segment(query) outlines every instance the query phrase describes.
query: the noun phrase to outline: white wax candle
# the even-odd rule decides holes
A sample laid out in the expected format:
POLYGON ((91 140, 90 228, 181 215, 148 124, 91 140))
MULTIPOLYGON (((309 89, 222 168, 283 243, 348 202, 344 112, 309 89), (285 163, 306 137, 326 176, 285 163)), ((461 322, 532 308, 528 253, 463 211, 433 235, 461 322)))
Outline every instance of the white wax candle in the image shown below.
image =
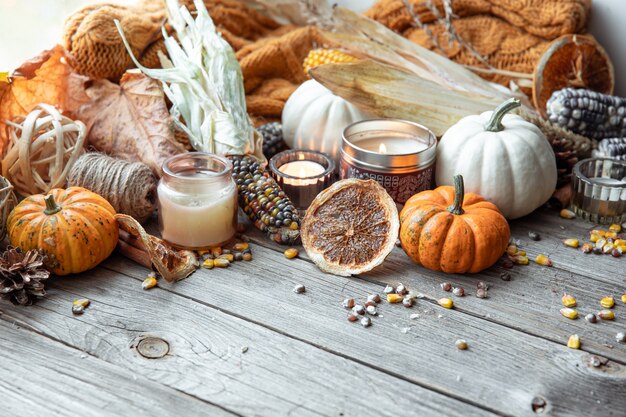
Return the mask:
POLYGON ((321 164, 313 161, 301 160, 286 163, 278 168, 282 173, 301 179, 296 179, 284 178, 284 183, 294 185, 309 185, 315 183, 316 180, 305 180, 308 178, 319 176, 326 170, 321 164))
POLYGON ((382 137, 374 137, 354 142, 354 145, 365 150, 383 154, 388 154, 397 155, 417 153, 427 149, 429 145, 411 138, 391 137, 382 137))
POLYGON ((237 210, 237 192, 235 183, 229 184, 225 189, 223 183, 211 185, 201 184, 187 184, 179 191, 165 186, 162 181, 158 188, 159 205, 162 237, 169 242, 179 246, 190 248, 202 248, 219 245, 231 239, 235 234, 237 210))

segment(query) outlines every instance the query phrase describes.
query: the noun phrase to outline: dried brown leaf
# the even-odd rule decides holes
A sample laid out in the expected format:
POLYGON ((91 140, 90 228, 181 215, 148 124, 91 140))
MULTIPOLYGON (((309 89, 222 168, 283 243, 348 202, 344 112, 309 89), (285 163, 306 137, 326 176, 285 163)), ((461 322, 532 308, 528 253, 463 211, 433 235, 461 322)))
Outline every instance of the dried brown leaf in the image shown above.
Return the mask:
POLYGON ((160 168, 164 160, 173 155, 184 151, 184 147, 175 140, 173 125, 160 83, 136 71, 129 71, 124 74, 119 85, 106 80, 98 80, 86 91, 92 102, 80 108, 77 114, 79 119, 86 123, 89 129, 88 143, 100 151, 115 157, 131 161, 140 161, 148 165, 156 175, 160 176, 160 168))
POLYGON ((52 49, 44 51, 39 55, 27 61, 7 76, 0 76, 0 155, 5 151, 8 140, 4 121, 28 114, 37 104, 42 103, 53 105, 70 116, 81 106, 90 101, 85 92, 85 84, 88 78, 75 72, 71 64, 73 59, 62 46, 58 45, 52 49))

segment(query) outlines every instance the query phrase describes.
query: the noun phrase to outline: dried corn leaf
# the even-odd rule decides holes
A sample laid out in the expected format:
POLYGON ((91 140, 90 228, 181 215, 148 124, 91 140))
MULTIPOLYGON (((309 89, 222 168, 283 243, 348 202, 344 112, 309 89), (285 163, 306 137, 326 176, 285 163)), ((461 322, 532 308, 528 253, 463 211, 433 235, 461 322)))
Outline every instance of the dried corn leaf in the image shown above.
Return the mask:
POLYGON ((444 89, 438 84, 420 77, 374 61, 368 60, 353 64, 332 64, 319 66, 309 71, 313 78, 324 85, 336 94, 354 104, 364 111, 381 117, 398 118, 416 121, 423 121, 438 136, 442 135, 448 128, 463 117, 494 109, 501 101, 500 97, 484 96, 468 92, 444 89))
POLYGON ((76 73, 71 65, 72 59, 65 49, 58 44, 53 49, 44 51, 40 55, 27 61, 11 73, 0 73, 0 154, 4 153, 8 140, 4 120, 11 120, 18 116, 26 116, 38 103, 44 103, 56 106, 64 113, 72 113, 89 101, 89 97, 85 94, 85 83, 88 78, 76 73))
POLYGON ((159 82, 148 77, 137 71, 129 71, 124 74, 119 85, 106 80, 98 80, 86 91, 93 102, 80 108, 77 114, 79 119, 86 123, 89 128, 88 142, 98 150, 112 156, 131 161, 140 161, 148 165, 156 175, 160 177, 160 168, 164 160, 171 156, 184 151, 183 146, 175 140, 172 120, 159 82))

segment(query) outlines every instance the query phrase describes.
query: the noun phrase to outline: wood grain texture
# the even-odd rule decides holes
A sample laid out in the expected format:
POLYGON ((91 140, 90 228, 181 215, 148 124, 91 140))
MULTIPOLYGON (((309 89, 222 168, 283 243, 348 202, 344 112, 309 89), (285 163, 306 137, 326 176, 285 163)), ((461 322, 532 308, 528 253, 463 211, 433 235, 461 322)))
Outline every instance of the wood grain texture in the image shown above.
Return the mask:
POLYGON ((16 416, 25 417, 59 416, 104 417, 151 415, 175 415, 182 409, 187 415, 236 416, 236 415, 185 394, 150 381, 144 377, 111 364, 4 320, 0 320, 0 395, 2 399, 0 415, 10 417, 16 416))
MULTIPOLYGON (((167 289, 177 287, 160 282, 166 289, 141 290, 141 281, 106 270, 95 270, 83 276, 56 280, 50 287, 48 297, 30 308, 17 308, 6 302, 0 304, 5 319, 23 323, 50 337, 153 381, 176 389, 244 416, 360 416, 367 415, 396 416, 409 410, 423 416, 492 416, 489 412, 417 386, 407 381, 338 356, 194 301, 201 294, 177 295, 167 289), (137 343, 147 337, 162 338, 169 343, 170 353, 160 359, 145 359, 137 353, 137 343), (86 297, 93 301, 83 315, 76 317, 70 311, 72 299, 86 297)), ((235 286, 218 295, 225 301, 237 299, 245 302, 245 296, 235 286)), ((207 285, 202 291, 209 291, 214 277, 198 274, 192 278, 207 285)), ((282 314, 279 304, 262 308, 276 315, 282 314)), ((254 321, 257 315, 256 305, 251 305, 245 313, 254 321)), ((197 415, 182 407, 186 415, 197 415)), ((313 314, 303 309, 302 314, 313 314)))
MULTIPOLYGON (((287 260, 280 252, 254 245, 254 267, 245 263, 235 264, 227 269, 201 270, 188 279, 170 287, 170 291, 186 296, 234 315, 244 317, 320 348, 456 398, 460 398, 503 415, 527 416, 534 415, 531 405, 533 398, 539 396, 547 401, 547 411, 556 416, 580 415, 580 409, 593 416, 610 416, 626 406, 626 368, 619 363, 611 362, 606 366, 595 368, 588 365, 589 353, 565 348, 565 340, 558 344, 467 313, 465 304, 471 297, 458 301, 459 310, 445 310, 427 300, 422 300, 412 309, 386 304, 380 306, 381 317, 375 318, 373 328, 366 329, 345 320, 346 312, 341 306, 342 299, 349 295, 362 299, 368 294, 383 291, 380 284, 357 278, 343 278, 324 274, 306 260, 287 260), (453 344, 457 338, 465 338, 471 346, 468 351, 458 351, 453 344), (292 287, 303 282, 308 289, 305 295, 293 294, 292 287), (419 313, 421 318, 410 320, 411 313, 419 313), (223 297, 234 290, 238 293, 236 297, 223 297)), ((123 259, 115 258, 106 263, 106 267, 132 275, 140 280, 146 271, 123 259)))

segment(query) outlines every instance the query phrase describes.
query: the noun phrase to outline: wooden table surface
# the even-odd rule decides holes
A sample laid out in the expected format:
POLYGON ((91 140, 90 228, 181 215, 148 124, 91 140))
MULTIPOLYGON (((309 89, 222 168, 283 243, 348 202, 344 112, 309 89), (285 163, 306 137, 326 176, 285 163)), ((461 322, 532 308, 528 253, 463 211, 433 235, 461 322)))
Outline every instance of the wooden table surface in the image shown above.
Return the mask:
POLYGON ((566 220, 545 209, 526 218, 512 222, 512 233, 532 258, 542 252, 553 258, 553 268, 533 264, 513 267, 510 281, 502 281, 500 264, 478 275, 452 276, 427 271, 413 263, 397 248, 380 268, 359 277, 345 278, 323 274, 301 253, 300 259, 286 260, 280 248, 253 233, 253 262, 238 262, 225 269, 200 270, 185 280, 144 291, 140 286, 149 271, 116 254, 95 270, 79 276, 52 279, 47 297, 31 307, 17 307, 4 300, 0 303, 0 416, 172 416, 530 416, 541 414, 555 416, 626 416, 626 344, 615 341, 617 331, 626 331, 626 305, 618 299, 626 292, 626 258, 585 254, 560 243, 565 237, 585 238, 593 226, 578 220, 566 220), (348 297, 360 299, 402 282, 410 289, 426 294, 413 308, 382 302, 370 328, 348 322, 342 300, 348 297), (616 296, 615 321, 590 324, 582 318, 586 313, 599 311, 599 300, 608 294, 616 296), (570 321, 559 314, 563 291, 576 297, 581 318, 570 321), (467 294, 463 299, 441 291, 440 283, 445 280, 464 287, 467 294), (80 317, 70 313, 73 299, 87 296, 92 304, 80 317), (473 296, 479 279, 490 285, 487 300, 473 296), (582 338, 581 351, 565 347, 568 337, 576 333, 582 338), (439 307, 435 300, 445 296, 453 297, 456 307, 452 311, 439 307), (461 337, 469 343, 468 351, 456 350, 455 341, 461 337), (528 231, 539 232, 543 239, 535 243, 528 238, 528 231), (296 284, 307 286, 304 295, 292 292, 296 284))

